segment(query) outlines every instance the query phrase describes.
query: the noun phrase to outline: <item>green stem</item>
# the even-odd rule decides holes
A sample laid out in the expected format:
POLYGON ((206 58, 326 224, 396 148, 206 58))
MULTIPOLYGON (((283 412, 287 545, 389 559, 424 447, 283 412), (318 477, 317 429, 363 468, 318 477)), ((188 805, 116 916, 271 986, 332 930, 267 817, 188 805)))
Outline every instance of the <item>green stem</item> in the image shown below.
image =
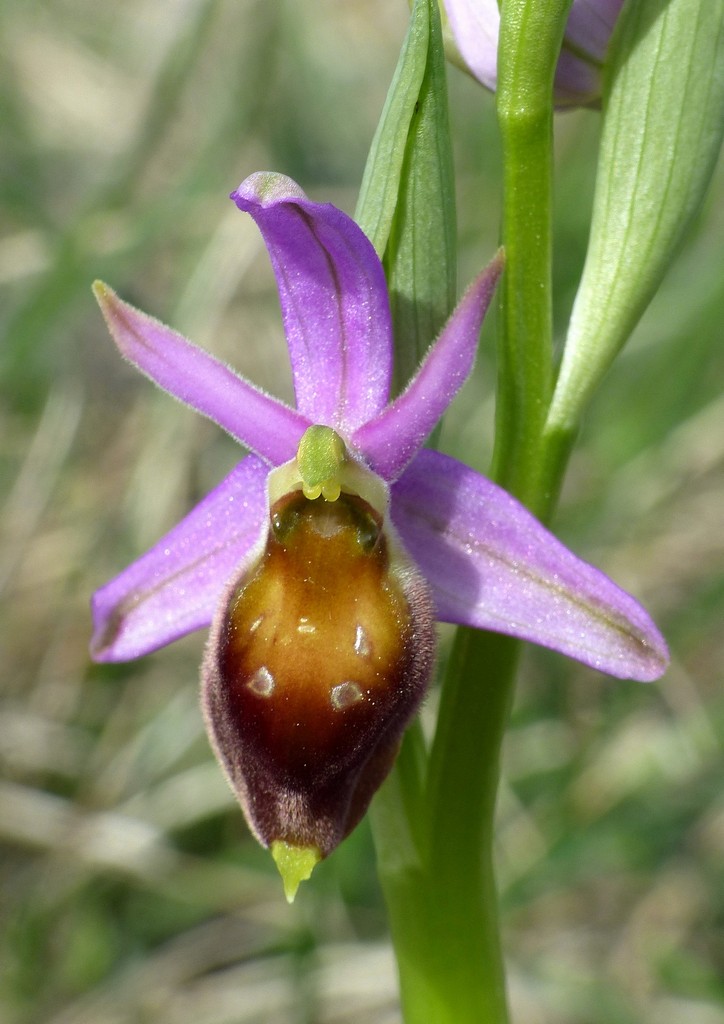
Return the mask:
POLYGON ((549 485, 541 474, 544 428, 553 385, 552 336, 552 184, 553 162, 552 127, 552 89, 556 62, 571 0, 549 0, 544 4, 523 0, 504 0, 501 18, 497 107, 503 152, 504 182, 503 207, 503 242, 506 252, 506 270, 502 283, 502 315, 500 319, 499 370, 494 477, 535 510, 550 505, 549 485))
MULTIPOLYGON (((504 1024, 508 1021, 492 853, 493 815, 498 775, 498 757, 481 762, 480 750, 499 750, 508 713, 509 689, 496 685, 485 688, 485 680, 512 677, 518 646, 510 640, 471 630, 460 630, 449 673, 449 686, 438 723, 435 746, 431 754, 426 801, 420 809, 425 826, 414 842, 406 841, 398 826, 395 842, 381 849, 381 877, 389 912, 400 977, 404 1020, 409 1024, 504 1024), (473 665, 478 698, 470 704, 466 693, 468 678, 460 669, 473 665), (472 803, 478 795, 482 778, 486 795, 480 803, 472 803)), ((375 834, 388 833, 384 816, 398 811, 405 801, 400 788, 407 776, 408 751, 403 750, 401 768, 382 790, 373 806, 375 834)))
MULTIPOLYGON (((380 847, 381 873, 400 973, 405 1024, 506 1024, 508 1019, 493 859, 494 816, 500 769, 500 752, 512 702, 520 644, 502 636, 462 629, 458 630, 441 695, 438 723, 425 779, 411 769, 411 748, 403 752, 401 765, 377 799, 374 810, 375 836, 388 835, 388 842, 380 847), (399 824, 404 810, 408 826, 399 824)), ((495 466, 495 477, 537 512, 551 510, 569 446, 547 450, 543 432, 552 391, 551 237, 552 233, 552 82, 571 0, 503 0, 500 38, 498 108, 504 160, 503 242, 506 249, 506 270, 503 280, 495 466)))
MULTIPOLYGON (((429 762, 426 792, 426 834, 417 851, 417 863, 405 865, 395 876, 386 872, 384 881, 400 968, 405 1021, 423 1024, 504 1024, 508 1020, 493 860, 494 815, 499 778, 501 748, 511 706, 520 645, 506 637, 460 629, 457 636, 442 693, 438 724, 429 762)), ((552 236, 552 82, 570 0, 551 0, 543 6, 535 0, 505 0, 501 25, 498 105, 505 169, 503 234, 507 263, 503 282, 495 474, 499 480, 535 509, 551 507, 553 486, 540 469, 552 470, 556 460, 543 460, 543 432, 552 390, 551 240, 552 236)))

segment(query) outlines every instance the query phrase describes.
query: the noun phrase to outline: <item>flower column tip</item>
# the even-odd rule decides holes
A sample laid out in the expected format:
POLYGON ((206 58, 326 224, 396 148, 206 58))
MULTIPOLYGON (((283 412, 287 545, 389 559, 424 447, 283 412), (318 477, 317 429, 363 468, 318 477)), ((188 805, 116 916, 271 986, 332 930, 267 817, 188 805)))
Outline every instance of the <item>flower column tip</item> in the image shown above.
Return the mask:
POLYGON ((326 501, 337 501, 341 492, 341 472, 347 457, 346 447, 341 437, 331 427, 320 425, 312 425, 306 430, 299 443, 296 459, 302 482, 303 494, 311 501, 322 495, 326 501))

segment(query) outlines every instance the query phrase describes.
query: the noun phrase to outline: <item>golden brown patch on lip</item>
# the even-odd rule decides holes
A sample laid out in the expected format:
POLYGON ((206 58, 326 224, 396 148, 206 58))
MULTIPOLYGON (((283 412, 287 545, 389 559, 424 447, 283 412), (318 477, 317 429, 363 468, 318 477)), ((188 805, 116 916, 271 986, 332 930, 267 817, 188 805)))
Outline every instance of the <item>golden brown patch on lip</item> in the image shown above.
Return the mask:
POLYGON ((342 492, 337 500, 309 499, 296 489, 280 497, 271 507, 269 532, 261 556, 229 590, 227 602, 211 633, 204 669, 204 704, 212 741, 256 835, 266 846, 278 841, 300 848, 315 848, 325 857, 356 824, 394 760, 402 731, 419 704, 430 677, 434 650, 433 612, 425 582, 393 539, 388 541, 381 514, 357 494, 342 492))

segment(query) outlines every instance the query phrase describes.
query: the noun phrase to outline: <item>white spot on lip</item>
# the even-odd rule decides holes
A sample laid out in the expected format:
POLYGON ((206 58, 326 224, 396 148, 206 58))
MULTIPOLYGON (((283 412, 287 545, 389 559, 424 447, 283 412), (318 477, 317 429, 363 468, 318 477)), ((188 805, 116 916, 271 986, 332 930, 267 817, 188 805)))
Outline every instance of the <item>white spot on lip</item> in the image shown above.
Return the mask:
POLYGON ((265 666, 261 666, 250 678, 246 685, 252 692, 261 697, 270 697, 274 691, 275 685, 275 680, 270 670, 265 666))
POLYGON ((364 699, 364 696, 360 687, 356 682, 347 681, 336 685, 331 689, 330 696, 331 704, 335 710, 344 710, 364 699))
POLYGON ((371 647, 368 636, 363 626, 358 622, 355 632, 354 650, 357 655, 361 657, 369 657, 371 653, 371 647))

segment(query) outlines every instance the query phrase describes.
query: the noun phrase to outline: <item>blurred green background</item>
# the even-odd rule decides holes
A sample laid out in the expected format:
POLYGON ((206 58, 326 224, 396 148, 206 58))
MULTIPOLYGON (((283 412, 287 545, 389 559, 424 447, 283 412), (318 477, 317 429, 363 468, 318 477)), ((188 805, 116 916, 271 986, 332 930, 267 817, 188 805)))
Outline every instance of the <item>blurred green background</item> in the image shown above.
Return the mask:
MULTIPOLYGON (((272 272, 256 229, 225 197, 251 171, 268 168, 292 175, 312 195, 353 211, 364 162, 406 27, 407 6, 382 0, 181 0, 103 5, 83 0, 6 0, 0 7, 0 316, 1 320, 0 567, 0 1020, 9 1024, 342 1024, 397 1022, 394 972, 367 824, 360 827, 287 908, 271 859, 253 843, 209 751, 197 705, 197 673, 204 637, 200 633, 136 664, 100 667, 88 662, 89 593, 159 537, 236 462, 239 450, 220 431, 155 390, 119 359, 94 306, 89 283, 102 276, 128 299, 180 329, 274 393, 290 398, 290 381, 272 272)), ((614 681, 544 651, 528 651, 507 747, 499 813, 498 858, 514 1019, 519 1024, 709 1024, 724 1021, 724 393, 724 172, 718 170, 711 196, 674 269, 590 411, 556 521, 560 536, 645 601, 672 644, 672 667, 654 687, 614 681)), ((459 193, 460 283, 466 282, 497 245, 499 157, 492 100, 454 69, 450 83, 459 193)), ((557 120, 557 321, 565 326, 585 248, 598 126, 596 114, 576 113, 557 120)), ((441 446, 485 467, 490 453, 495 358, 488 324, 478 367, 445 423, 441 446)))

